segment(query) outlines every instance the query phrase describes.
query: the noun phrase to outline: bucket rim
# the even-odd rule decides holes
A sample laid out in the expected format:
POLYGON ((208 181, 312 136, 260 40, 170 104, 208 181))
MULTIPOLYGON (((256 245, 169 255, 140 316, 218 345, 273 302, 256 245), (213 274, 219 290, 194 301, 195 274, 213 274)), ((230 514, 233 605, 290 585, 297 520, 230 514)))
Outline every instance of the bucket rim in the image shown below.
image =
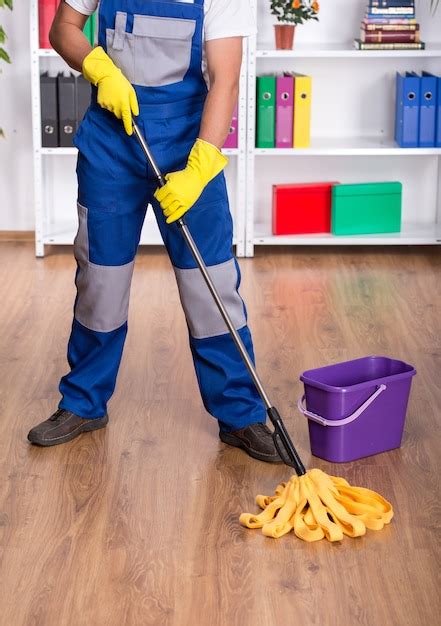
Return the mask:
POLYGON ((384 355, 372 355, 364 357, 335 363, 321 367, 307 370, 300 376, 300 380, 306 385, 332 393, 349 393, 353 391, 366 389, 384 382, 385 384, 415 376, 417 372, 415 367, 404 361, 399 359, 395 359, 384 355), (339 365, 349 365, 358 362, 370 359, 385 359, 403 365, 406 369, 406 371, 388 376, 379 377, 351 385, 346 385, 342 386, 332 385, 315 380, 310 374, 332 368, 339 365))

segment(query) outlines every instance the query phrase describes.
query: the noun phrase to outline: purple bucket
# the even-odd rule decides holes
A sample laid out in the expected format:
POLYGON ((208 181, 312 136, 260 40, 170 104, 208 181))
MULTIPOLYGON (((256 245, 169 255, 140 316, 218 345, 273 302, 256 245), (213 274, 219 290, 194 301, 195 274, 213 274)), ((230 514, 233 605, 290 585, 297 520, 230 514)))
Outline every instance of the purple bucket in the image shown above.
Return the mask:
POLYGON ((333 462, 348 462, 400 447, 409 397, 412 378, 416 373, 415 369, 405 362, 381 356, 371 356, 303 372, 301 378, 305 387, 305 394, 298 404, 298 408, 308 419, 311 451, 314 456, 333 462))

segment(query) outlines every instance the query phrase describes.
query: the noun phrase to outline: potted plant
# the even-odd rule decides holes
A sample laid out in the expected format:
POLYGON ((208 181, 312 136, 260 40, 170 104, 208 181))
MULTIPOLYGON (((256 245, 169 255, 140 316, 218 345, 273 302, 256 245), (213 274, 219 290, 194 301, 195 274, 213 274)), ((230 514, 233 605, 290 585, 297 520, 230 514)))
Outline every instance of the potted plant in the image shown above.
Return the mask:
MULTIPOLYGON (((5 32, 2 26, 0 24, 0 59, 8 63, 12 63, 11 62, 10 58, 7 52, 3 47, 7 37, 5 32)), ((0 0, 0 8, 8 7, 11 11, 13 7, 13 0, 0 0)), ((0 126, 0 137, 3 136, 3 131, 0 126)))
POLYGON ((271 13, 276 16, 278 23, 274 25, 275 31, 276 49, 292 49, 294 40, 294 34, 296 25, 301 24, 309 20, 314 20, 318 21, 319 3, 314 0, 270 0, 270 5, 271 13))

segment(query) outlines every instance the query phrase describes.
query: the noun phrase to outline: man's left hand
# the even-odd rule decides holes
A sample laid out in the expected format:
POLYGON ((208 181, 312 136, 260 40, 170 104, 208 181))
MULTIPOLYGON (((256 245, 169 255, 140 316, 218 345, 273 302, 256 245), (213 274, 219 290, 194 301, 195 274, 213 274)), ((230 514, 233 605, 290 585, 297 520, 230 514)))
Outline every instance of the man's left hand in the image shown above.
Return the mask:
POLYGON ((186 167, 182 170, 165 175, 166 184, 155 191, 154 196, 160 204, 168 224, 172 223, 182 217, 196 202, 209 182, 224 169, 228 160, 217 147, 210 143, 198 138, 195 143, 190 153, 186 167))

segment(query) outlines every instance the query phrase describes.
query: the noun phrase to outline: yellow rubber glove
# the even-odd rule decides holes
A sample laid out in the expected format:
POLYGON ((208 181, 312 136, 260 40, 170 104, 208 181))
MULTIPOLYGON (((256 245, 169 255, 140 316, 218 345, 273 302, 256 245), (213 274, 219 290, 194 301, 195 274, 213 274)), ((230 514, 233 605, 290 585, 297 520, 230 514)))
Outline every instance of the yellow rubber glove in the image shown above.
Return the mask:
POLYGON ((186 167, 182 170, 165 175, 166 185, 156 190, 154 196, 160 204, 168 224, 172 223, 180 218, 190 209, 200 196, 207 184, 217 175, 221 172, 228 162, 228 160, 217 147, 199 138, 195 142, 190 153, 186 167))
POLYGON ((128 135, 131 135, 133 131, 132 124, 132 114, 136 116, 139 115, 139 108, 136 93, 132 85, 128 80, 116 66, 101 46, 97 46, 85 58, 82 65, 83 74, 86 79, 98 88, 97 101, 100 106, 112 112, 119 119, 123 119, 124 127, 128 135))

